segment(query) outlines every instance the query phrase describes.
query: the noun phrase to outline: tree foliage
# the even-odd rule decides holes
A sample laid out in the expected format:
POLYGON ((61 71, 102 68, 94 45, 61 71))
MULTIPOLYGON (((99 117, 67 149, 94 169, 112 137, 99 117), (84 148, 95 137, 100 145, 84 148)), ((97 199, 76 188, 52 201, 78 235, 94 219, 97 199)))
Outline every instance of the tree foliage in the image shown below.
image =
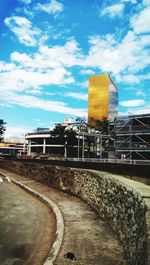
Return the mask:
POLYGON ((6 121, 5 123, 3 119, 0 119, 0 142, 4 141, 3 140, 3 136, 5 131, 6 131, 6 126, 5 128, 6 121))
POLYGON ((84 117, 77 117, 75 121, 77 122, 75 123, 80 123, 81 124, 86 123, 86 118, 84 117))
POLYGON ((87 122, 85 117, 77 117, 76 119, 76 123, 78 132, 88 132, 88 127, 87 122))
POLYGON ((54 137, 63 139, 65 135, 65 128, 67 127, 60 125, 62 124, 57 124, 53 130, 51 132, 51 136, 54 137))
POLYGON ((57 124, 53 130, 51 132, 51 136, 54 140, 56 142, 60 142, 58 143, 64 145, 64 150, 65 148, 64 155, 67 157, 76 156, 75 152, 79 152, 81 156, 83 145, 85 150, 85 155, 90 157, 91 153, 96 155, 97 153, 97 146, 100 146, 106 150, 110 148, 109 138, 105 135, 109 135, 108 134, 109 123, 107 119, 99 120, 90 119, 92 120, 87 124, 85 119, 79 117, 76 119, 76 123, 72 126, 57 124), (78 145, 79 146, 79 150, 77 150, 78 145), (99 135, 101 136, 96 136, 99 135))
POLYGON ((89 126, 92 128, 94 128, 99 131, 103 134, 108 134, 109 122, 106 118, 101 119, 103 120, 98 120, 91 118, 89 121, 89 126))
POLYGON ((59 139, 62 145, 63 144, 65 146, 66 152, 69 157, 69 155, 71 156, 73 151, 73 147, 76 143, 77 145, 77 133, 71 128, 67 128, 67 126, 63 126, 60 124, 59 124, 51 131, 51 135, 55 140, 56 142, 56 139, 59 139))

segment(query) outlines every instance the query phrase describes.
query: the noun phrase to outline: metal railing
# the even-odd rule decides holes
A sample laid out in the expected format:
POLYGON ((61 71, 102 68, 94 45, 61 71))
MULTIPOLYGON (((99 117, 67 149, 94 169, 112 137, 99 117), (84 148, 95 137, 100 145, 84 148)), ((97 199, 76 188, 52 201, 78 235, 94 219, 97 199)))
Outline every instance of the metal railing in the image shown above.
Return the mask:
POLYGON ((139 160, 123 159, 114 159, 102 158, 104 159, 98 158, 68 158, 70 157, 66 158, 52 157, 48 159, 51 160, 58 160, 67 161, 84 162, 88 162, 105 163, 110 163, 127 164, 135 164, 133 165, 137 164, 138 166, 138 164, 145 165, 150 165, 150 160, 139 160))
POLYGON ((9 159, 13 160, 12 159, 17 161, 20 160, 28 163, 29 162, 34 162, 41 163, 42 161, 45 163, 52 160, 59 161, 69 162, 70 161, 75 162, 92 163, 101 163, 110 164, 108 163, 115 164, 123 164, 140 165, 150 165, 150 160, 144 160, 126 159, 128 158, 120 159, 102 158, 86 158, 68 157, 69 158, 61 157, 47 157, 39 159, 29 157, 28 155, 26 158, 19 158, 9 157, 3 158, 9 160, 9 159))
POLYGON ((124 143, 122 144, 116 144, 115 147, 116 150, 122 149, 127 150, 132 149, 136 149, 141 150, 142 149, 143 150, 144 149, 148 151, 149 150, 150 152, 150 144, 149 143, 145 144, 147 143, 143 144, 139 143, 140 144, 135 143, 129 144, 131 143, 124 143))
POLYGON ((125 125, 124 127, 118 126, 116 124, 116 127, 115 132, 118 133, 131 132, 129 133, 138 132, 150 132, 150 125, 144 125, 146 126, 142 125, 125 125))

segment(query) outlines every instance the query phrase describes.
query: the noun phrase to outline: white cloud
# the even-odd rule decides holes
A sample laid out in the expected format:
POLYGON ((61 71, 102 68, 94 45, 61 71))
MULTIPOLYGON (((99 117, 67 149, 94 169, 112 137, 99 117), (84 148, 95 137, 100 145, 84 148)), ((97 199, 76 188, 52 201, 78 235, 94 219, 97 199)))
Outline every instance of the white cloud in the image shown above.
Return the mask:
POLYGON ((129 84, 139 84, 141 80, 140 79, 138 75, 129 74, 127 75, 117 75, 117 81, 121 83, 123 82, 129 84))
MULTIPOLYGON (((1 92, 1 98, 5 97, 11 98, 16 97, 16 93, 20 93, 20 97, 27 94, 40 95, 44 92, 44 86, 58 85, 57 86, 67 85, 75 82, 75 81, 70 71, 67 70, 66 67, 74 66, 79 59, 80 55, 80 51, 77 44, 75 40, 71 39, 63 46, 55 46, 51 48, 45 46, 41 46, 38 52, 30 56, 25 53, 21 53, 15 52, 11 54, 11 63, 0 62, 0 86, 3 91, 3 96, 1 92)), ((11 105, 11 100, 7 100, 11 105)), ((57 104, 61 107, 61 102, 57 104)), ((68 113, 69 115, 69 111, 74 111, 69 109, 68 113)), ((61 111, 65 111, 64 109, 61 111)), ((57 112, 57 105, 56 110, 57 112)))
POLYGON ((135 0, 121 0, 122 3, 126 3, 129 2, 133 4, 136 4, 138 2, 135 0))
POLYGON ((150 6, 148 7, 147 7, 138 14, 134 15, 131 19, 131 25, 136 33, 146 33, 150 32, 150 6))
MULTIPOLYGON (((133 31, 129 31, 124 38, 120 41, 113 35, 97 36, 93 36, 89 38, 89 42, 90 46, 88 54, 84 55, 78 44, 76 40, 72 38, 66 42, 64 46, 58 46, 49 47, 45 45, 41 45, 38 52, 30 56, 28 54, 16 52, 12 53, 11 58, 12 62, 18 64, 19 67, 26 68, 31 71, 46 72, 51 71, 52 69, 77 66, 95 68, 99 68, 101 72, 106 72, 114 74, 118 80, 120 79, 119 74, 122 78, 124 71, 126 74, 126 79, 128 82, 138 83, 138 79, 134 76, 132 78, 132 72, 136 73, 137 71, 142 70, 149 65, 150 59, 148 46, 150 42, 150 36, 140 36, 136 35, 133 31), (129 74, 131 78, 127 78, 129 74)), ((79 72, 82 74, 87 74, 91 75, 95 72, 91 69, 83 69, 79 72)))
POLYGON ((142 82, 140 81, 146 80, 150 80, 150 73, 142 75, 136 74, 138 75, 134 74, 131 74, 117 75, 116 80, 117 78, 117 81, 121 83, 123 82, 129 84, 139 84, 142 82))
POLYGON ((25 69, 21 69, 17 68, 10 71, 0 72, 0 83, 1 89, 2 89, 9 91, 27 91, 25 92, 32 90, 33 92, 33 89, 37 91, 38 88, 38 91, 40 87, 46 85, 58 85, 69 84, 74 82, 74 80, 70 73, 65 68, 59 67, 61 68, 57 68, 50 71, 50 70, 44 73, 40 73, 36 71, 29 71, 25 69))
POLYGON ((83 56, 79 48, 78 49, 78 44, 75 39, 71 38, 73 39, 68 40, 64 46, 57 46, 49 47, 45 45, 41 45, 38 52, 33 55, 32 57, 24 53, 21 53, 15 52, 11 54, 11 60, 16 63, 17 63, 23 67, 27 67, 37 69, 43 69, 63 67, 69 67, 82 64, 82 60, 83 56))
MULTIPOLYGON (((71 37, 62 47, 61 45, 53 46, 41 45, 36 52, 31 54, 15 52, 11 54, 11 63, 7 64, 3 62, 0 62, 0 82, 1 88, 7 91, 20 91, 33 94, 40 94, 43 85, 64 85, 73 83, 75 81, 71 73, 68 69, 71 67, 78 66, 85 68, 79 72, 82 74, 87 74, 91 75, 94 74, 93 69, 85 69, 88 68, 98 68, 100 73, 103 72, 112 73, 118 81, 122 82, 139 84, 141 80, 146 80, 149 75, 142 76, 136 75, 137 71, 142 70, 149 65, 149 51, 147 48, 150 42, 150 36, 146 35, 138 36, 134 31, 129 31, 123 39, 118 38, 111 34, 103 36, 93 36, 89 38, 89 51, 86 56, 79 47, 79 45, 75 39, 71 37)), ((28 33, 33 30, 35 30, 32 26, 31 22, 24 17, 16 17, 6 18, 5 23, 12 26, 13 23, 22 29, 23 28, 30 29, 28 33)), ((76 85, 81 86, 88 87, 87 81, 82 83, 76 83, 76 85)), ((85 94, 81 94, 79 99, 86 100, 85 94)), ((79 98, 75 92, 69 97, 79 98)), ((39 38, 38 43, 41 42, 39 38)))
POLYGON ((149 106, 145 106, 141 108, 131 108, 131 107, 127 109, 128 110, 124 112, 120 112, 119 114, 120 116, 123 115, 140 115, 149 114, 150 112, 150 107, 149 106))
MULTIPOLYGON (((150 60, 150 52, 149 47, 150 39, 150 35, 146 34, 145 35, 142 33, 148 33, 150 30, 149 24, 150 4, 150 0, 145 0, 138 6, 137 12, 130 20, 130 25, 132 30, 128 31, 125 36, 121 40, 120 36, 114 35, 94 36, 90 37, 89 42, 90 44, 89 55, 86 59, 85 65, 91 67, 99 67, 102 72, 108 72, 114 74, 117 79, 123 80, 129 83, 134 83, 138 84, 141 80, 145 80, 141 75, 139 79, 136 75, 139 71, 149 66, 150 60)), ((119 14, 118 10, 123 11, 125 5, 129 2, 136 5, 136 0, 128 1, 130 0, 121 0, 120 3, 105 7, 102 11, 102 15, 115 15, 115 9, 117 14, 119 14)))
POLYGON ((25 4, 29 4, 33 1, 31 0, 18 0, 18 1, 23 3, 25 4))
POLYGON ((143 96, 141 97, 146 96, 145 92, 141 89, 138 89, 138 91, 136 91, 136 96, 143 96))
POLYGON ((146 107, 142 108, 134 109, 129 109, 129 112, 133 114, 134 115, 135 114, 136 115, 145 114, 149 114, 150 112, 150 107, 146 107))
POLYGON ((39 29, 35 28, 32 27, 32 23, 27 19, 25 17, 13 16, 11 17, 7 17, 4 21, 5 23, 10 29, 18 38, 18 40, 22 43, 27 46, 35 46, 37 45, 38 37, 39 37, 41 33, 39 29))
POLYGON ((76 82, 75 85, 81 88, 86 89, 88 88, 88 79, 85 80, 87 81, 80 82, 76 82))
POLYGON ((4 101, 9 102, 10 102, 11 105, 16 105, 28 108, 36 108, 41 109, 47 111, 62 113, 64 114, 78 116, 85 116, 87 112, 87 110, 78 108, 73 108, 69 107, 66 103, 58 101, 53 101, 41 99, 37 97, 33 96, 17 94, 18 93, 7 93, 3 92, 2 94, 3 98, 4 101))
POLYGON ((136 99, 134 100, 129 100, 120 102, 120 105, 124 107, 137 107, 145 104, 145 101, 142 99, 136 99))
POLYGON ((84 69, 80 71, 81 74, 90 75, 94 75, 96 73, 91 69, 84 69))
POLYGON ((10 138, 14 137, 15 137, 14 142, 16 139, 19 143, 19 140, 21 140, 21 142, 24 142, 24 138, 25 134, 33 130, 34 129, 23 127, 17 127, 7 126, 6 129, 5 136, 4 134, 5 139, 8 138, 9 138, 11 139, 6 139, 9 141, 13 139, 10 138), (21 139, 17 139, 19 137, 21 137, 21 139))
POLYGON ((49 14, 55 15, 63 11, 63 4, 55 0, 51 0, 50 3, 44 4, 42 4, 38 3, 37 5, 37 9, 45 12, 49 14))
POLYGON ((14 70, 16 67, 16 65, 12 63, 8 63, 1 61, 0 62, 0 72, 8 72, 14 70))
POLYGON ((32 57, 28 55, 25 53, 13 52, 15 53, 12 53, 10 57, 11 57, 11 61, 14 61, 12 62, 17 63, 25 67, 33 68, 37 67, 36 66, 35 62, 34 64, 33 61, 32 57))
POLYGON ((150 60, 149 59, 149 49, 147 49, 149 42, 149 38, 137 36, 133 31, 128 31, 126 35, 121 41, 114 37, 114 35, 94 36, 90 37, 89 41, 90 45, 89 54, 84 62, 86 66, 92 67, 96 67, 100 68, 104 72, 111 72, 116 75, 124 71, 135 72, 144 68, 149 65, 150 60))
POLYGON ((80 100, 84 100, 87 101, 88 99, 88 95, 84 93, 83 93, 69 92, 64 95, 66 96, 80 100))
POLYGON ((147 6, 148 5, 150 4, 150 0, 143 0, 143 4, 147 6))
POLYGON ((101 16, 107 15, 113 18, 113 17, 117 16, 121 16, 123 12, 124 8, 124 4, 122 3, 118 3, 110 6, 105 7, 102 11, 101 14, 101 16))
POLYGON ((41 95, 42 94, 40 88, 35 88, 28 90, 27 93, 30 94, 37 95, 41 95))
POLYGON ((74 82, 74 79, 69 71, 67 71, 63 65, 68 66, 73 66, 78 60, 77 55, 79 50, 77 44, 74 40, 70 40, 63 47, 59 46, 55 46, 51 48, 44 46, 40 47, 39 53, 37 53, 33 56, 29 56, 25 53, 21 54, 17 52, 13 53, 11 57, 12 64, 1 63, 0 74, 1 98, 5 102, 9 103, 11 105, 17 105, 28 108, 36 108, 41 109, 47 111, 57 112, 69 115, 76 115, 81 116, 85 115, 86 111, 85 109, 76 109, 69 107, 66 103, 57 101, 48 100, 44 100, 34 96, 29 95, 29 93, 40 94, 41 89, 46 85, 64 85, 69 84, 74 82), (5 65, 5 70, 3 69, 3 65, 5 65))
POLYGON ((45 59, 49 60, 49 62, 53 68, 53 65, 63 65, 69 67, 69 66, 73 66, 79 64, 82 58, 82 54, 80 53, 80 49, 78 48, 78 44, 74 39, 70 39, 72 40, 67 41, 65 45, 63 46, 54 46, 51 48, 50 48, 46 46, 41 46, 40 48, 40 52, 38 55, 39 60, 40 58, 45 61, 45 59))

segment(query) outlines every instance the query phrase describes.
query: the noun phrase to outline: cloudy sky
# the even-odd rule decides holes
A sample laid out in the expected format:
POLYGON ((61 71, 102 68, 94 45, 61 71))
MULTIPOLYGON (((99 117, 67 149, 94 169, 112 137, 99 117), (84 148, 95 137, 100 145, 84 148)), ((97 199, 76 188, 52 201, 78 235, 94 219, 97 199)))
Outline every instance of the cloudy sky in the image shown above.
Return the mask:
POLYGON ((15 135, 22 135, 26 132, 38 127, 51 127, 54 122, 61 122, 67 117, 87 116, 88 76, 104 73, 109 73, 119 89, 119 112, 138 113, 145 113, 150 112, 149 104, 150 92, 150 73, 149 69, 150 57, 150 37, 149 33, 150 29, 150 0, 104 0, 78 0, 74 1, 68 0, 0 0, 0 7, 0 118, 3 118, 7 123, 7 131, 6 136, 15 135))

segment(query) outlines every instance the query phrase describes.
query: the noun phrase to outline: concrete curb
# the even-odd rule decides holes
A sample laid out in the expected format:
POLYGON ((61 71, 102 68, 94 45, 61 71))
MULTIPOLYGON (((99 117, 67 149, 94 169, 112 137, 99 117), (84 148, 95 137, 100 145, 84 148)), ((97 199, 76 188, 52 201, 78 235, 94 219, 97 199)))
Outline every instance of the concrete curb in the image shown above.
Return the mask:
MULTIPOLYGON (((16 180, 12 178, 10 178, 12 182, 19 186, 31 194, 35 196, 48 206, 54 213, 56 217, 56 223, 57 225, 55 237, 55 241, 52 246, 47 258, 43 265, 53 265, 54 262, 58 254, 63 240, 64 228, 64 223, 62 215, 60 210, 58 206, 51 200, 47 198, 43 195, 36 191, 23 184, 19 181, 16 180)), ((6 177, 7 177, 4 173, 0 172, 0 173, 6 177)))

